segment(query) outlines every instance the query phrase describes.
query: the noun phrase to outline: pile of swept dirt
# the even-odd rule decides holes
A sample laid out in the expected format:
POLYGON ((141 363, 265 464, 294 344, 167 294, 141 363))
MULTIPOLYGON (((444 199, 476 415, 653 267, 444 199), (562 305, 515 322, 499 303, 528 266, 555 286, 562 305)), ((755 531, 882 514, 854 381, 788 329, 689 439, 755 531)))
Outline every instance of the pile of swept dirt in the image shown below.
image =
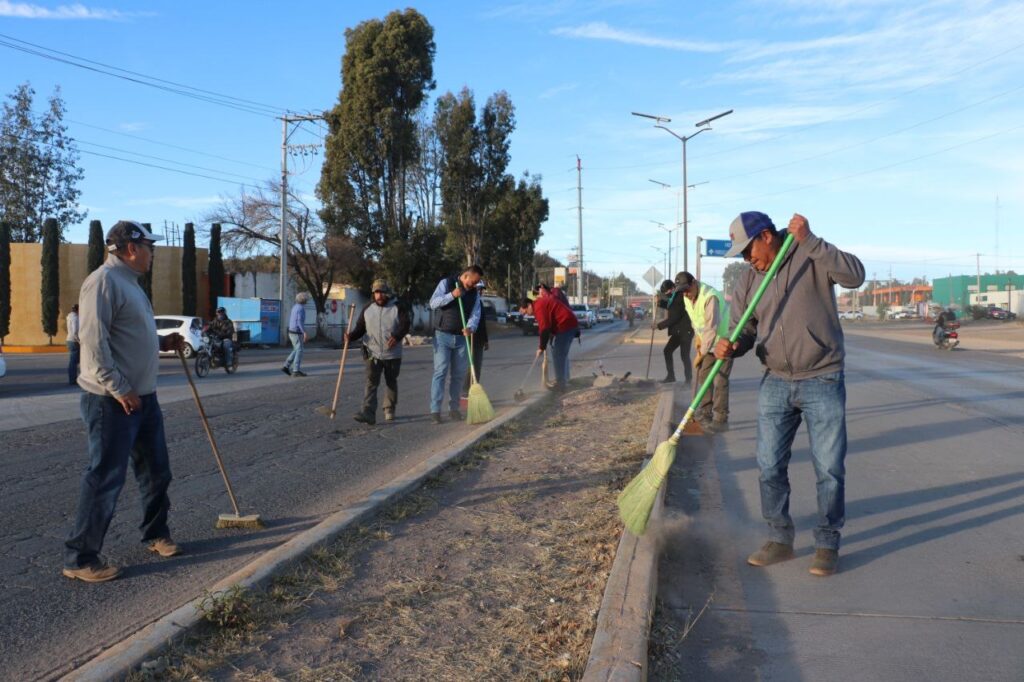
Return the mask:
POLYGON ((576 680, 583 674, 605 584, 621 531, 614 500, 618 492, 641 464, 657 398, 651 384, 623 384, 600 389, 584 388, 540 404, 478 445, 472 452, 364 526, 348 532, 260 592, 239 592, 209 602, 205 629, 135 677, 150 679, 296 680, 429 679, 576 680))

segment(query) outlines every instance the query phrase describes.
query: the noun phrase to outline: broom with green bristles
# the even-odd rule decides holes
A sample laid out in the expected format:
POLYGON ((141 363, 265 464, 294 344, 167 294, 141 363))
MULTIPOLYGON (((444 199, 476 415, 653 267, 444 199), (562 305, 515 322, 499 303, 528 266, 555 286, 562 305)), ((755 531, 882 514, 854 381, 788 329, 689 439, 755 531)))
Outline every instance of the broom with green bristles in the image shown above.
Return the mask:
MULTIPOLYGON (((623 489, 618 498, 618 504, 621 519, 628 530, 638 536, 644 533, 659 490, 675 458, 678 444, 684 429, 693 417, 697 408, 723 364, 723 360, 717 359, 707 377, 694 396, 682 420, 670 438, 658 445, 650 461, 632 481, 623 489)), ((735 343, 776 273, 790 248, 795 237, 788 233, 777 255, 729 338, 729 343, 735 343)))
MULTIPOLYGON (((464 335, 467 348, 471 378, 471 385, 468 393, 466 424, 479 424, 488 422, 494 418, 495 412, 484 389, 477 381, 472 353, 472 345, 468 335, 464 335)), ((466 320, 461 295, 458 299, 461 318, 464 330, 466 327, 466 320)))

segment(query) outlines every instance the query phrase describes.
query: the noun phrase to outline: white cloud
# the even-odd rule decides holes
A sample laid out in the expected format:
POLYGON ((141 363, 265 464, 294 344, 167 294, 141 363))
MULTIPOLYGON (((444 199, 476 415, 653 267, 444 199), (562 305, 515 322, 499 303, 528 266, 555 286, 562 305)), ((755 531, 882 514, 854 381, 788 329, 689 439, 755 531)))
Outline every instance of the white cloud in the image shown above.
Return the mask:
POLYGON ((551 99, 561 94, 575 90, 579 87, 579 83, 568 83, 551 87, 545 90, 538 95, 538 99, 551 99))
POLYGON ((0 0, 0 17, 8 17, 28 19, 61 20, 117 20, 126 18, 135 14, 127 14, 120 11, 86 7, 82 4, 60 5, 54 8, 48 8, 35 4, 5 0, 0 0))
POLYGON ((711 42, 658 37, 639 32, 615 28, 604 22, 593 22, 574 27, 558 27, 551 32, 555 35, 576 38, 602 40, 627 44, 689 52, 708 53, 722 52, 736 47, 738 43, 730 42, 711 42))
POLYGON ((124 132, 137 132, 145 130, 147 128, 147 124, 140 122, 123 122, 118 125, 118 129, 124 132))

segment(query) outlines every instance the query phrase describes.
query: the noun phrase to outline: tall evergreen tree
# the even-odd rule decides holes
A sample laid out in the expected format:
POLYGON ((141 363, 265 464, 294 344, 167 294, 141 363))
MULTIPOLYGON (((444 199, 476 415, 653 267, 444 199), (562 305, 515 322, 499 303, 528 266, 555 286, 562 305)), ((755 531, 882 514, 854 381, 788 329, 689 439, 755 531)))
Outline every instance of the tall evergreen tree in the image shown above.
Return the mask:
POLYGON ((211 317, 217 306, 217 300, 224 292, 224 269, 221 250, 221 226, 218 222, 211 225, 210 235, 208 272, 209 276, 209 301, 207 313, 207 318, 211 317))
POLYGON ((182 294, 182 314, 192 316, 196 315, 197 299, 196 274, 196 253, 194 224, 190 222, 185 224, 183 236, 183 247, 181 259, 182 294))
POLYGON ((56 219, 47 218, 42 229, 41 286, 41 314, 42 330, 50 337, 49 341, 52 345, 52 338, 56 335, 59 311, 59 254, 60 232, 56 219))
POLYGON ((105 239, 100 221, 98 220, 90 221, 88 244, 87 265, 89 273, 93 272, 103 264, 106 250, 105 239))
POLYGON ((0 344, 10 331, 11 303, 11 280, 10 276, 11 262, 10 250, 11 232, 10 226, 5 222, 0 221, 0 344))
MULTIPOLYGON (((155 251, 150 268, 144 274, 140 276, 140 284, 145 292, 151 303, 153 299, 152 290, 153 274, 153 270, 155 266, 155 251)), ((148 231, 152 232, 151 223, 141 223, 148 231)))

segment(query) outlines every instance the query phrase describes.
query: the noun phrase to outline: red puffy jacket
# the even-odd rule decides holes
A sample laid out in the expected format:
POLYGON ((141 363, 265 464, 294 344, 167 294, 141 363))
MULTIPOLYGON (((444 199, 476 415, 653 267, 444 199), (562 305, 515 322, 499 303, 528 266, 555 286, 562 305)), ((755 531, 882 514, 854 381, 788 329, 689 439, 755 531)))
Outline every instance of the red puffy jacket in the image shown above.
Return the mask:
POLYGON ((567 304, 555 295, 547 294, 536 299, 533 304, 534 314, 538 327, 540 338, 540 350, 545 349, 550 336, 578 328, 578 321, 574 313, 567 304))

